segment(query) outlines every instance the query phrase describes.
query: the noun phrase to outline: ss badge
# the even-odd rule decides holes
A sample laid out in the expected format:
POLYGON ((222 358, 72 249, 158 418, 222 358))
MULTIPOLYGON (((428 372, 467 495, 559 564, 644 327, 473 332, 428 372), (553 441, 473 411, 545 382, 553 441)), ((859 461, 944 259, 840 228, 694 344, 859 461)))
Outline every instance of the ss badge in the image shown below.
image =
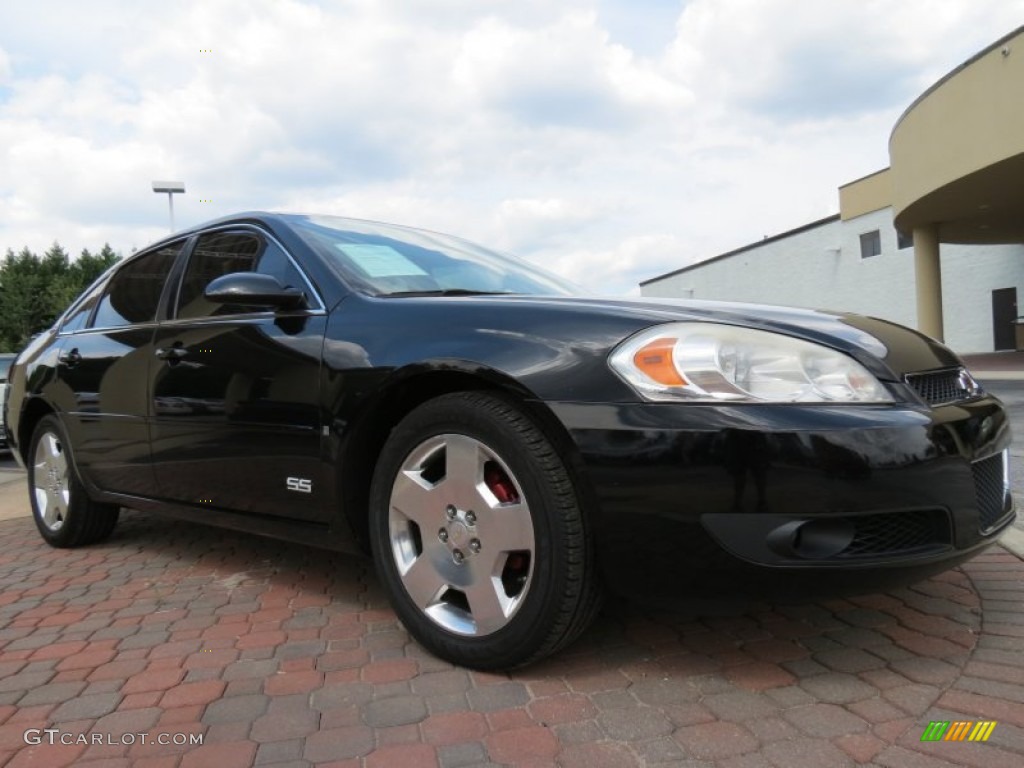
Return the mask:
POLYGON ((303 493, 312 493, 312 480, 310 479, 294 477, 286 477, 286 486, 288 490, 303 493))

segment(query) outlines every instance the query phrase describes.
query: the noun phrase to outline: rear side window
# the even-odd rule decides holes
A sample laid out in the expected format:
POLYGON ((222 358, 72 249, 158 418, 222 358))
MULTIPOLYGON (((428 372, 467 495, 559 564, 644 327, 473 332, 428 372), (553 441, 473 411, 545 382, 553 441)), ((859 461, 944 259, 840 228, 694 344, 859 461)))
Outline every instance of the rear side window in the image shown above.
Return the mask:
POLYGON ((208 301, 203 295, 206 287, 212 280, 227 274, 238 272, 255 272, 274 276, 282 286, 307 290, 301 275, 285 253, 277 244, 250 232, 219 232, 206 234, 200 237, 189 259, 178 297, 176 317, 182 320, 266 310, 262 308, 218 304, 208 301))
POLYGON ((96 311, 92 327, 103 328, 150 322, 155 319, 160 297, 168 275, 185 241, 181 241, 135 258, 127 263, 112 276, 96 311))
POLYGON ((67 333, 77 331, 85 328, 91 315, 103 292, 107 281, 101 281, 95 288, 76 305, 67 318, 61 325, 60 332, 67 333))

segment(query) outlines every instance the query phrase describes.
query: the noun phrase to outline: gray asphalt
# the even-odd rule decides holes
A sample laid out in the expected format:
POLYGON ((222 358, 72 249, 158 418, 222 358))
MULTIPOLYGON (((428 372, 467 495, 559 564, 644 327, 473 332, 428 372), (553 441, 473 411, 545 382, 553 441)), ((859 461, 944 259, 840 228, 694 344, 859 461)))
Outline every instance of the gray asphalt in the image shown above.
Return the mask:
POLYGON ((8 451, 0 451, 0 485, 21 480, 22 472, 8 451))

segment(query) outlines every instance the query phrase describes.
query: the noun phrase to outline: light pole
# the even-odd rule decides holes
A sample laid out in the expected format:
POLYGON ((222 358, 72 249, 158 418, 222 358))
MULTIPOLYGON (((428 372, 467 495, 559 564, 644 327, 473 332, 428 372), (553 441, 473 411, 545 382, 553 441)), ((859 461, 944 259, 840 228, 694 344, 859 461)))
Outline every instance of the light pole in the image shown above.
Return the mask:
POLYGON ((178 193, 185 193, 185 188, 184 183, 179 181, 152 181, 152 188, 155 193, 167 193, 169 206, 170 232, 174 232, 175 228, 174 223, 173 194, 178 193))

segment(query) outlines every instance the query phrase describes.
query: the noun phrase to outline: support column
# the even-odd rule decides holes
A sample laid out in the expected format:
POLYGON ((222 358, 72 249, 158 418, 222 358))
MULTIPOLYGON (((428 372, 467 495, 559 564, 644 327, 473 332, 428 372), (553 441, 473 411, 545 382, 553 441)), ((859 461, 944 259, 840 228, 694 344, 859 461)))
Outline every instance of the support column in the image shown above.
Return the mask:
POLYGON ((937 228, 934 224, 915 228, 913 234, 917 319, 918 330, 940 341, 944 341, 940 252, 937 228))

